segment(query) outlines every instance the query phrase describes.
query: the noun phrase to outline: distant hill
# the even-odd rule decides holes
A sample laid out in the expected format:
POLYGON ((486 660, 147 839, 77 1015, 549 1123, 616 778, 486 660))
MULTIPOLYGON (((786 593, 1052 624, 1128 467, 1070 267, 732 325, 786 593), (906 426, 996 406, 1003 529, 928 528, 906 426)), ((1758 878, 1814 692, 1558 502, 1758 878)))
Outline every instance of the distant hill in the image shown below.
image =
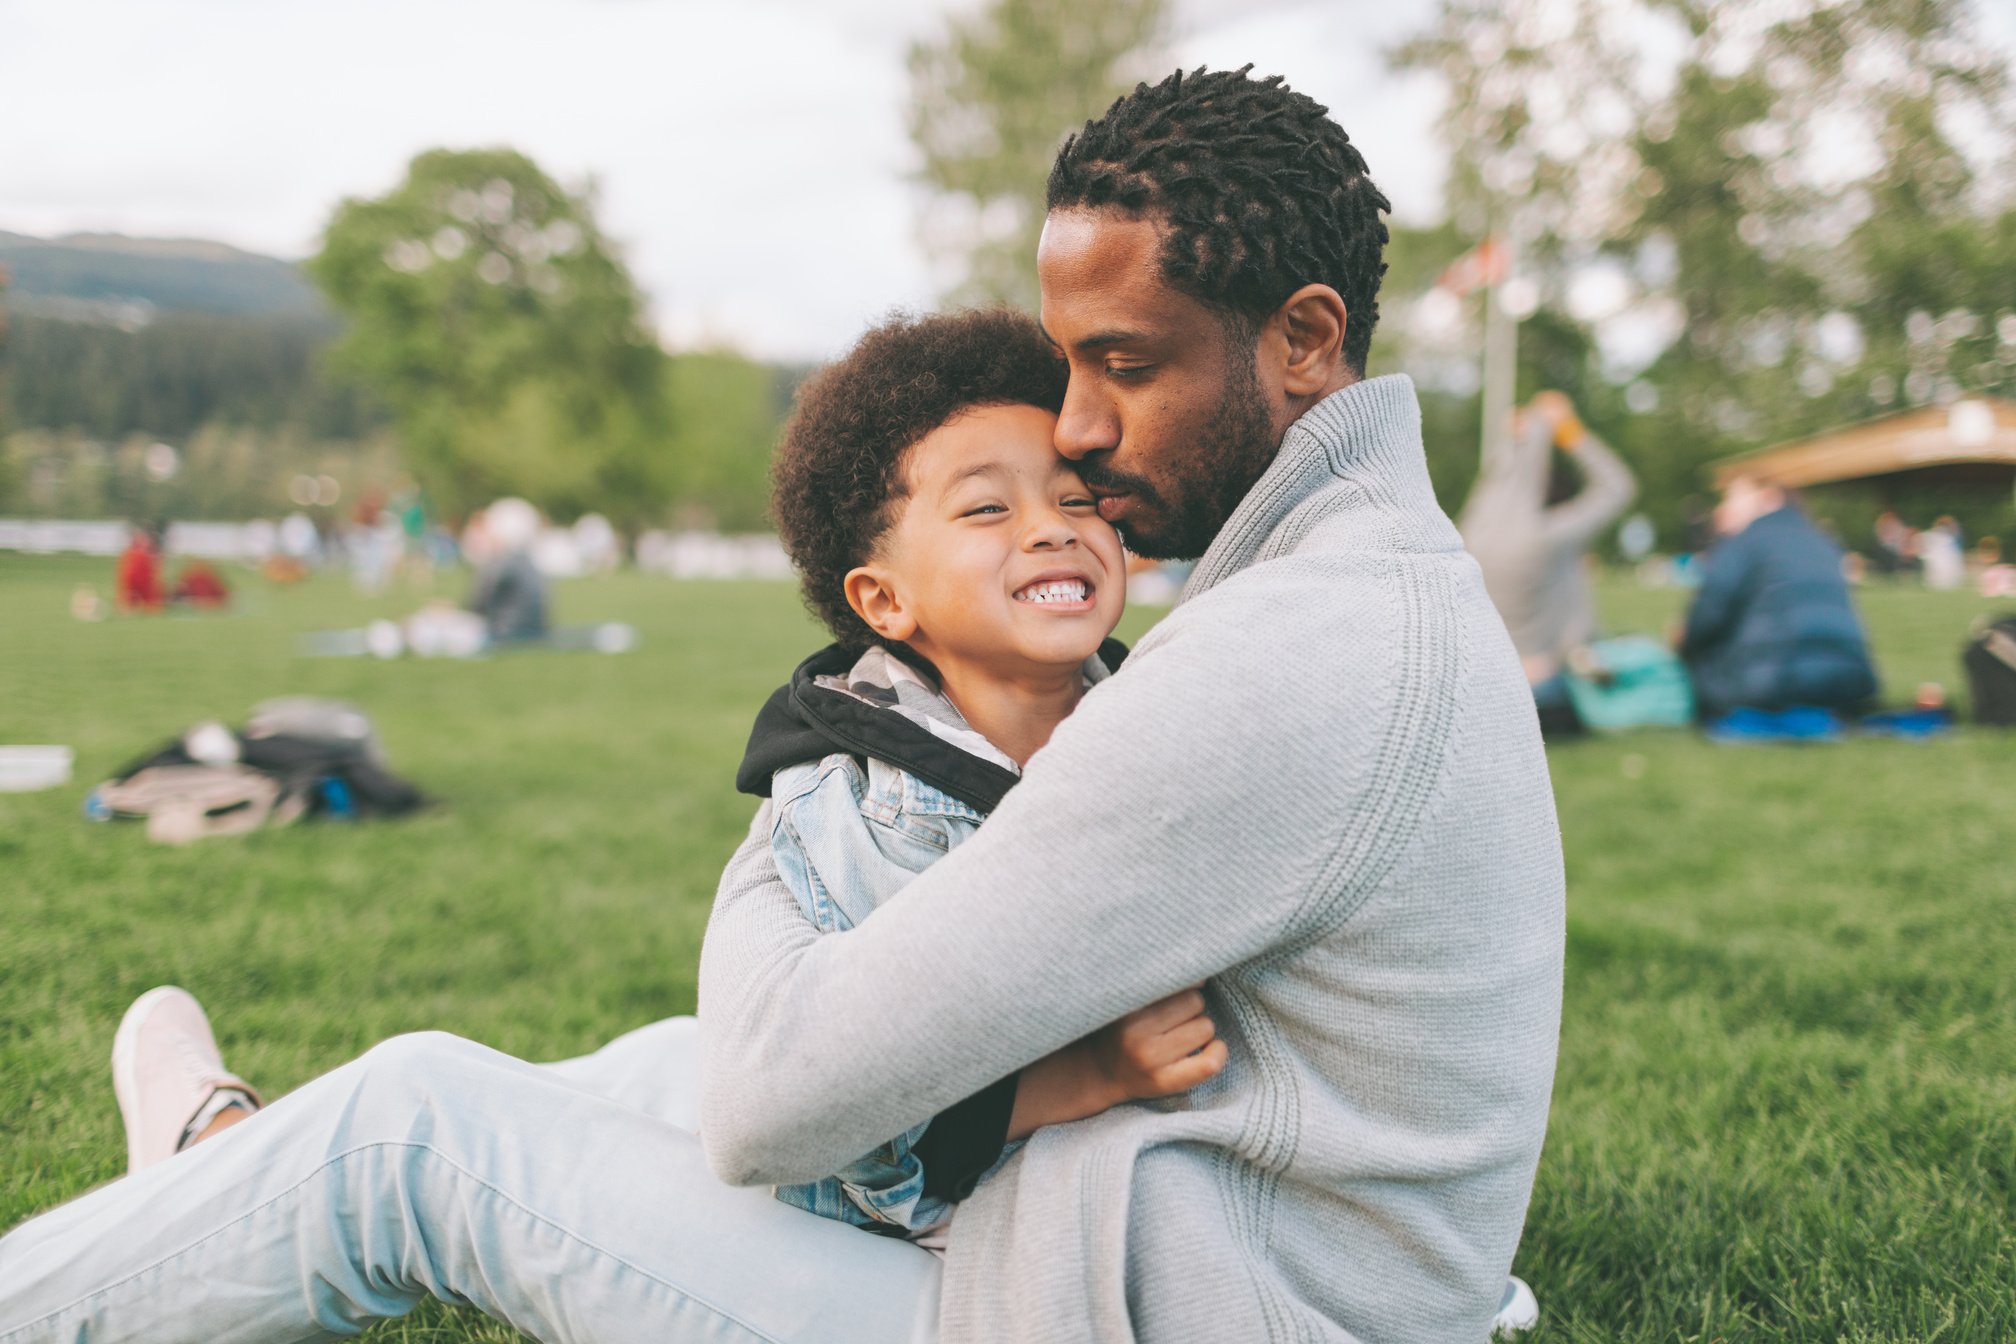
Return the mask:
POLYGON ((145 323, 156 313, 186 312, 233 316, 313 317, 325 314, 321 300, 296 264, 211 241, 188 239, 139 239, 107 234, 74 234, 47 240, 0 230, 0 263, 11 272, 5 303, 14 312, 112 323, 131 328, 145 323))

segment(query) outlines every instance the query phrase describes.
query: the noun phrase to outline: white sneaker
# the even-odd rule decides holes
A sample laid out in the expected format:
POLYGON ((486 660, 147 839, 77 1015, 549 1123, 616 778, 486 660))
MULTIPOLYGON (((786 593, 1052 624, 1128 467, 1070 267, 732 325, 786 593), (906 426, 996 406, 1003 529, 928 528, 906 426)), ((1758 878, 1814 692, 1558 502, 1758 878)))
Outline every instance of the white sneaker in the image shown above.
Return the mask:
POLYGON ((241 1090, 256 1108, 260 1099, 249 1085, 225 1069, 207 1018, 194 996, 175 986, 162 986, 141 995, 127 1011, 115 1035, 112 1053, 113 1082, 126 1132, 130 1174, 157 1163, 181 1150, 193 1122, 221 1088, 241 1090))
POLYGON ((1492 1340, 1508 1339, 1533 1328, 1538 1322, 1540 1313, 1536 1298, 1528 1283, 1516 1276, 1509 1276, 1499 1310, 1492 1323, 1492 1340))

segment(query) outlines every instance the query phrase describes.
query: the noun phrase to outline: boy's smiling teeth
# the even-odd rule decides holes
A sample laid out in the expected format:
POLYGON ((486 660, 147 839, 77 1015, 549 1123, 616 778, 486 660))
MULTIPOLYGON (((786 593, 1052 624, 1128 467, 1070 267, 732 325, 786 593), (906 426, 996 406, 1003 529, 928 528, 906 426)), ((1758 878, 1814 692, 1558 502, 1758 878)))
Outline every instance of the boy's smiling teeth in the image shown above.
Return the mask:
POLYGON ((1088 586, 1082 578, 1035 583, 1013 593, 1015 600, 1040 604, 1056 602, 1078 603, 1087 600, 1088 586))

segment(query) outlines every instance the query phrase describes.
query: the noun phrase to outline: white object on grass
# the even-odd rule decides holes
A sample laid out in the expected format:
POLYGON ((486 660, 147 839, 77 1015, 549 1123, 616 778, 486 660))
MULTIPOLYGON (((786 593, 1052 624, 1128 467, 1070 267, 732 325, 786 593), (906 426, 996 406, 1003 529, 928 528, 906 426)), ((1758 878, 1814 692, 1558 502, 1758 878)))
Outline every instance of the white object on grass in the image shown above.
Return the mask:
POLYGON ((404 650, 404 639, 399 626, 390 620, 380 619, 366 627, 364 639, 366 648, 370 654, 381 659, 391 659, 399 657, 404 650))
POLYGON ((1492 1340, 1506 1340, 1522 1334, 1537 1325, 1540 1313, 1536 1298, 1529 1285, 1518 1276, 1508 1276, 1500 1308, 1492 1323, 1492 1340))
POLYGON ((183 740, 183 749, 193 761, 208 765, 236 764, 240 755, 238 740, 223 724, 215 722, 205 722, 195 726, 186 733, 183 740))
POLYGON ((598 651, 609 654, 625 653, 635 647, 637 640, 637 632, 633 626, 622 622, 606 622, 594 628, 593 645, 598 651))
POLYGON ((0 746, 0 792, 27 792, 55 787, 69 782, 75 755, 70 747, 59 745, 21 745, 17 746, 0 746))

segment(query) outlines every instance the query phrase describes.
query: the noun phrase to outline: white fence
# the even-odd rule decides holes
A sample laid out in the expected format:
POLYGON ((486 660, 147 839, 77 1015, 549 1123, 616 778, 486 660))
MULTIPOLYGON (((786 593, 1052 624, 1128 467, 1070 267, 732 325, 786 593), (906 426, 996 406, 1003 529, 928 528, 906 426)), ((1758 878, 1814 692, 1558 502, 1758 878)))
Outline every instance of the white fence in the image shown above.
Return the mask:
MULTIPOLYGON (((125 521, 85 521, 0 519, 0 549, 33 554, 78 554, 109 557, 118 555, 127 545, 132 531, 125 521)), ((263 520, 244 522, 178 522, 170 524, 165 540, 166 553, 220 560, 263 560, 275 551, 278 533, 273 523, 263 520)))
MULTIPOLYGON (((634 559, 639 570, 685 579, 792 579, 793 571, 781 543, 773 535, 646 531, 635 540, 634 559)), ((130 525, 122 521, 81 521, 0 519, 0 550, 34 554, 77 554, 108 557, 119 555, 130 539, 130 525)), ((177 522, 169 525, 165 550, 170 554, 218 560, 263 561, 280 547, 279 529, 266 519, 246 522, 177 522)), ((611 567, 619 543, 604 523, 590 534, 583 525, 545 530, 533 544, 539 568, 556 577, 569 577, 611 567)))
POLYGON ((765 534, 730 535, 692 532, 674 533, 651 531, 640 535, 635 545, 635 559, 638 569, 679 578, 727 579, 750 578, 788 580, 794 576, 790 561, 777 537, 765 534))

